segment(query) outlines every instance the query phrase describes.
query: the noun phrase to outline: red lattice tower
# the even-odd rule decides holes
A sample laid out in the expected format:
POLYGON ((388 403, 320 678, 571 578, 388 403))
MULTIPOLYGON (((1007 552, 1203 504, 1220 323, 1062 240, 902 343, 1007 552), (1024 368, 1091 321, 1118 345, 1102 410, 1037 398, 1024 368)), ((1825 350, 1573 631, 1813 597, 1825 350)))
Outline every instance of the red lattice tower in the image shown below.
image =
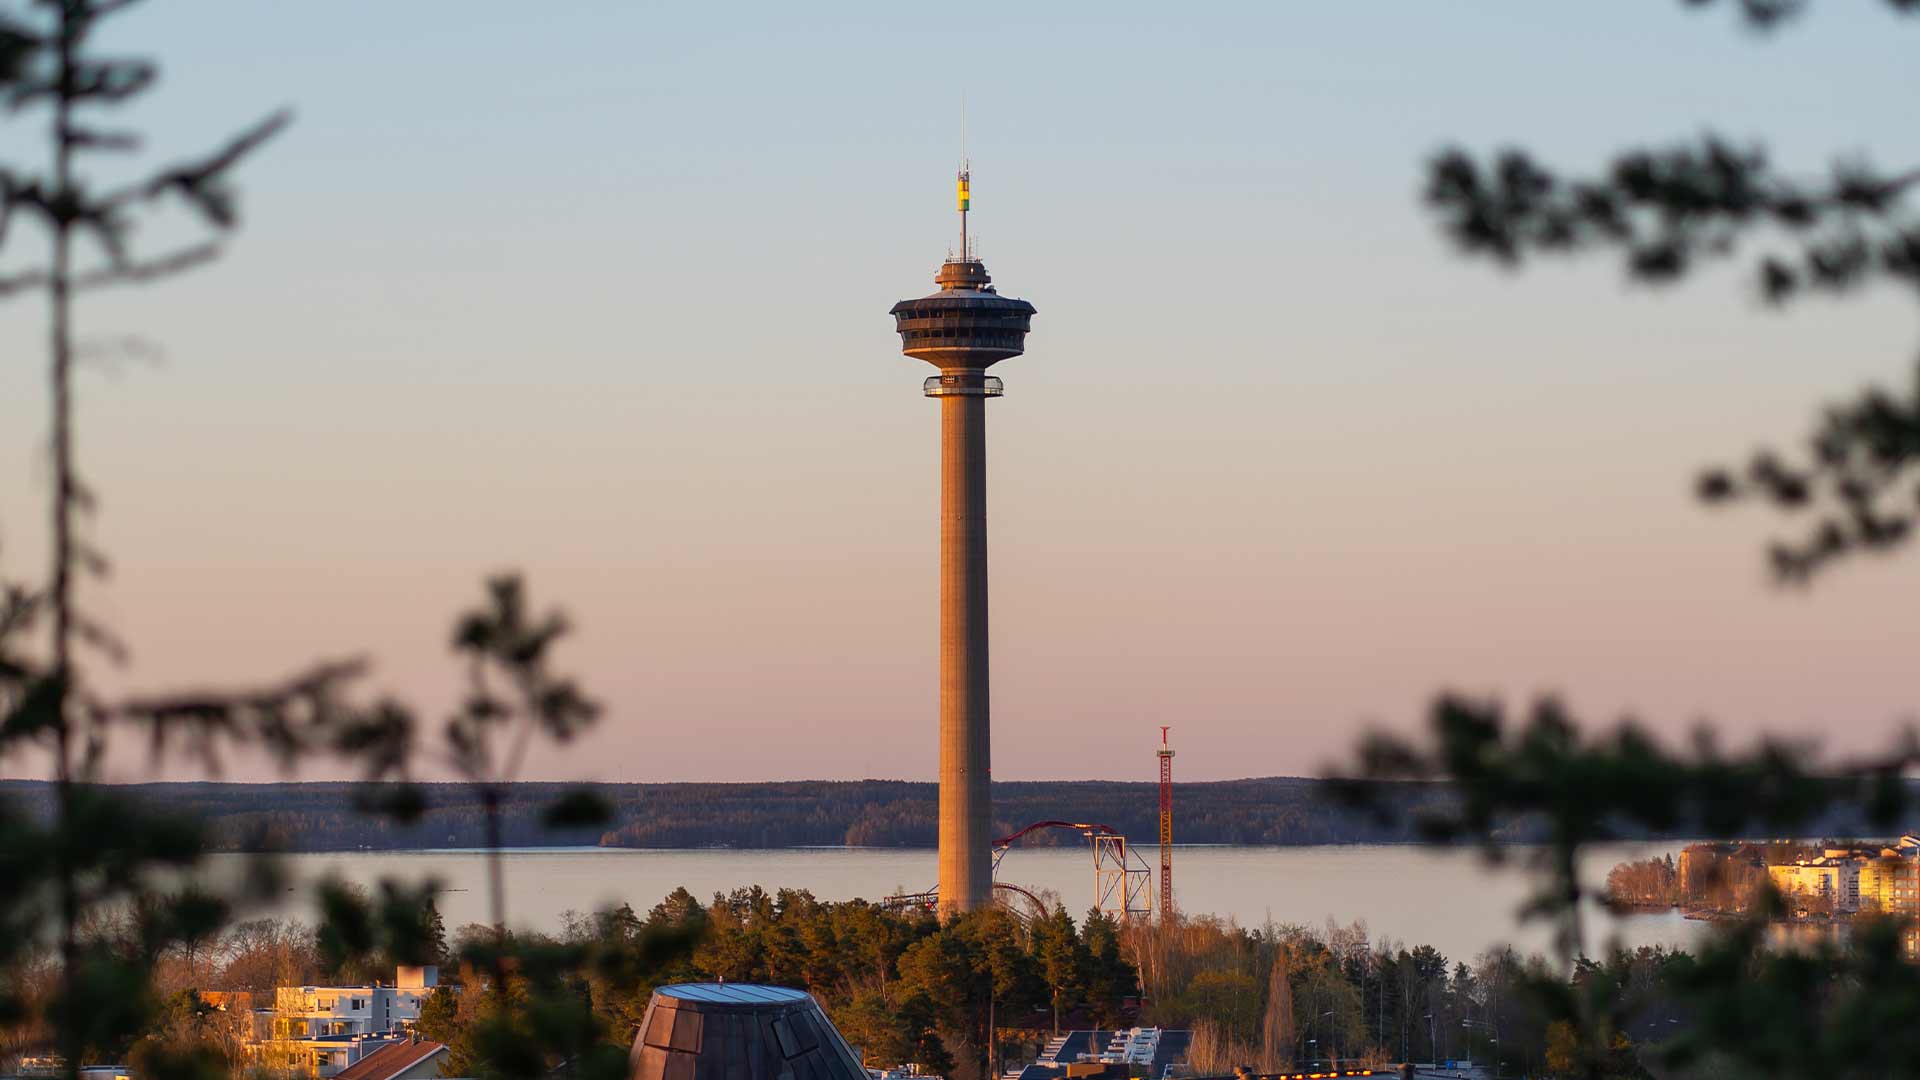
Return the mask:
POLYGON ((1168 744, 1168 726, 1162 726, 1162 746, 1158 752, 1160 776, 1159 834, 1160 858, 1160 899, 1162 918, 1170 918, 1174 912, 1172 865, 1172 761, 1174 754, 1168 744))

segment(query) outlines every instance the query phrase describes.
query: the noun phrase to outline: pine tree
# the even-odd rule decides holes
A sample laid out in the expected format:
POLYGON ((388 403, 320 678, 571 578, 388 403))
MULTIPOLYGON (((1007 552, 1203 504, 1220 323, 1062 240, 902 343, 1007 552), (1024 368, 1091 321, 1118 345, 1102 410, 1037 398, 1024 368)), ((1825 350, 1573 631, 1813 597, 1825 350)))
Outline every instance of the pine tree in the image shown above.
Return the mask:
POLYGON ((427 901, 426 916, 426 947, 432 963, 438 967, 444 968, 449 965, 449 954, 447 933, 443 917, 434 901, 430 897, 427 901))
POLYGON ((1041 977, 1050 990, 1053 1035, 1059 1033, 1062 998, 1082 991, 1081 978, 1086 966, 1084 946, 1080 942, 1072 919, 1061 906, 1056 905, 1048 915, 1033 924, 1034 952, 1041 977))

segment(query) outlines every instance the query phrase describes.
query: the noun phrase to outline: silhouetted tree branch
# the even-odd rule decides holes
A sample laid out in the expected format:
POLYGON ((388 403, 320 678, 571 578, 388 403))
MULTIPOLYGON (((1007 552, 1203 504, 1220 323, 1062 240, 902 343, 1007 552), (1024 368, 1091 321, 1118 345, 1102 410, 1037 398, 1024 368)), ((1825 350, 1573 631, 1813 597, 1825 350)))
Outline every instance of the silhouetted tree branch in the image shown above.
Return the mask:
MULTIPOLYGON (((1361 747, 1356 771, 1339 785, 1351 803, 1387 814, 1381 780, 1443 781, 1455 795, 1451 805, 1429 809, 1421 819, 1425 834, 1438 843, 1475 843, 1492 863, 1513 857, 1502 831, 1518 820, 1543 824, 1551 840, 1522 856, 1540 885, 1521 915, 1551 921, 1560 953, 1560 977, 1530 977, 1526 987, 1549 1018, 1563 1025, 1559 1075, 1593 1078, 1640 1074, 1623 1036, 1630 991, 1589 959, 1581 908, 1597 891, 1582 875, 1582 855, 1594 845, 1637 830, 1690 831, 1706 836, 1791 835, 1834 807, 1846 807, 1875 828, 1897 827, 1913 805, 1903 775, 1920 762, 1920 743, 1910 731, 1883 757, 1820 764, 1809 747, 1768 740, 1741 754, 1726 754, 1704 730, 1684 752, 1669 751, 1631 720, 1590 737, 1557 701, 1542 700, 1517 724, 1496 704, 1449 696, 1435 704, 1427 741, 1374 734, 1361 747)), ((1920 974, 1900 958, 1899 925, 1866 931, 1850 946, 1821 948, 1809 956, 1772 952, 1763 928, 1781 910, 1770 892, 1750 920, 1707 947, 1679 984, 1684 1000, 1707 1021, 1660 1051, 1675 1065, 1733 1062, 1752 1070, 1734 1075, 1799 1077, 1801 1065, 1859 1035, 1857 1007, 1876 995, 1905 1003, 1920 991, 1920 974)), ((1839 1076, 1915 1075, 1920 1065, 1889 1066, 1878 1054, 1872 1062, 1835 1064, 1839 1076)))
MULTIPOLYGON (((568 742, 597 719, 598 709, 571 679, 549 672, 549 651, 570 629, 565 617, 555 611, 536 618, 528 610, 524 587, 518 576, 500 576, 488 582, 488 605, 460 617, 453 632, 452 647, 466 662, 468 681, 467 697, 443 727, 448 762, 480 795, 487 825, 490 909, 500 946, 507 940, 500 812, 504 785, 516 778, 531 739, 538 733, 559 742, 568 742)), ((574 825, 607 818, 608 810, 598 796, 583 790, 563 799, 557 810, 574 825)), ((496 971, 496 989, 505 983, 505 968, 496 971)))
MULTIPOLYGON (((1710 134, 1692 142, 1621 153, 1599 174, 1569 177, 1515 148, 1482 158, 1456 147, 1437 155, 1428 169, 1426 196, 1448 234, 1463 251, 1515 267, 1538 255, 1616 251, 1632 279, 1656 285, 1677 281, 1706 261, 1734 259, 1750 262, 1758 295, 1775 307, 1809 294, 1839 295, 1875 282, 1891 283, 1920 299, 1920 217, 1909 198, 1920 181, 1920 169, 1884 170, 1862 160, 1838 160, 1824 176, 1791 176, 1774 167, 1763 148, 1710 134)), ((1770 544, 1769 563, 1778 580, 1800 583, 1847 554, 1895 549, 1911 536, 1920 504, 1920 390, 1896 395, 1876 389, 1826 410, 1803 455, 1763 451, 1744 466, 1706 469, 1696 484, 1701 499, 1716 504, 1748 498, 1814 521, 1799 534, 1770 544)), ((1742 16, 1752 25, 1769 29, 1809 6, 1801 0, 1737 0, 1742 16)), ((1920 11, 1915 0, 1888 0, 1901 15, 1920 11)))
MULTIPOLYGON (((54 811, 45 825, 0 807, 0 976, 52 941, 61 986, 39 1014, 0 977, 0 1022, 43 1020, 70 1078, 92 1053, 120 1054, 160 1010, 150 981, 154 960, 170 947, 204 941, 230 916, 234 904, 281 891, 268 870, 254 875, 259 892, 219 897, 166 884, 166 876, 194 866, 205 850, 200 824, 144 808, 97 780, 111 734, 128 726, 145 730, 154 758, 184 752, 215 772, 230 747, 262 751, 287 771, 317 754, 357 763, 364 780, 359 805, 406 819, 425 808, 420 791, 408 782, 422 754, 413 711, 393 700, 354 704, 346 692, 365 667, 359 660, 324 663, 280 683, 255 689, 214 689, 113 701, 92 692, 83 676, 83 655, 123 660, 127 648, 79 601, 82 580, 107 574, 107 560, 83 535, 96 500, 77 467, 73 377, 77 362, 74 300, 88 289, 156 281, 207 264, 239 221, 233 170, 291 121, 286 110, 273 113, 206 153, 150 170, 132 181, 98 191, 79 162, 86 155, 134 153, 140 136, 98 122, 102 107, 128 103, 155 85, 159 67, 148 59, 99 56, 91 47, 99 24, 134 0, 38 0, 25 11, 0 10, 0 98, 13 112, 47 117, 48 161, 41 170, 0 162, 0 241, 14 239, 20 220, 38 226, 50 240, 47 263, 0 277, 0 298, 41 291, 47 296, 52 473, 50 574, 44 590, 0 590, 0 755, 32 746, 52 756, 54 811), (158 254, 135 251, 133 229, 143 214, 164 201, 184 206, 209 235, 158 254), (130 915, 113 934, 85 929, 107 906, 130 915), (27 633, 45 633, 43 653, 20 646, 27 633)), ((591 723, 598 711, 573 682, 548 671, 549 650, 568 630, 561 615, 531 616, 518 578, 502 577, 489 584, 489 604, 459 621, 453 646, 468 662, 472 692, 446 727, 447 763, 487 801, 495 942, 488 961, 503 1034, 500 1055, 545 1068, 592 1053, 597 1075, 613 1075, 625 1058, 570 1014, 564 1033, 541 1027, 552 1011, 507 1002, 509 975, 546 984, 565 975, 556 957, 508 946, 501 883, 499 801, 536 736, 568 740, 591 723)), ((390 958, 417 958, 437 931, 431 881, 407 886, 385 881, 375 905, 334 884, 321 888, 321 945, 335 960, 379 948, 390 958)), ((156 1051, 142 1062, 164 1080, 198 1074, 213 1059, 189 1047, 156 1051)), ((598 796, 576 792, 558 800, 547 819, 575 825, 605 816, 598 796)), ((498 1061, 482 1056, 488 1075, 501 1073, 498 1061)))
MULTIPOLYGON (((1811 5, 1811 0, 1732 0, 1733 5, 1750 25, 1760 29, 1769 29, 1777 24, 1802 13, 1811 5)), ((1898 13, 1907 14, 1920 10, 1920 0, 1885 0, 1886 4, 1898 13)), ((1689 7, 1715 7, 1720 0, 1683 0, 1689 7)))
MULTIPOLYGON (((9 276, 0 292, 44 290, 48 296, 53 488, 51 511, 52 556, 48 587, 34 606, 44 606, 48 621, 47 667, 29 675, 10 705, 0 732, 9 743, 29 739, 51 749, 57 792, 51 863, 63 984, 55 1026, 68 1076, 75 1076, 83 1053, 97 1036, 100 1018, 114 1014, 88 995, 85 974, 99 965, 83 951, 79 927, 89 904, 99 899, 87 884, 101 873, 78 826, 89 808, 108 804, 86 787, 105 748, 104 709, 84 689, 76 652, 87 645, 117 659, 124 651, 115 637, 78 607, 75 588, 81 575, 105 573, 105 560, 80 536, 80 519, 93 505, 76 463, 72 380, 75 354, 72 303, 77 288, 112 280, 147 281, 200 263, 205 256, 138 261, 128 251, 129 197, 92 195, 76 164, 81 153, 128 152, 139 144, 131 134, 94 127, 85 119, 95 108, 122 104, 152 86, 158 70, 150 60, 100 57, 89 50, 100 20, 127 7, 125 0, 40 0, 32 15, 0 14, 0 92, 13 112, 43 109, 49 120, 49 160, 43 172, 28 172, 12 161, 0 168, 0 239, 9 239, 16 214, 37 217, 51 243, 47 267, 9 276), (107 267, 89 271, 76 264, 75 240, 89 235, 107 255, 107 267)), ((225 176, 240 159, 286 122, 283 115, 250 129, 217 153, 191 166, 162 170, 134 189, 148 196, 177 193, 216 231, 230 228, 236 219, 225 176)), ((107 874, 108 880, 130 883, 140 876, 130 870, 107 874)), ((124 853, 136 864, 152 854, 133 847, 124 853)))

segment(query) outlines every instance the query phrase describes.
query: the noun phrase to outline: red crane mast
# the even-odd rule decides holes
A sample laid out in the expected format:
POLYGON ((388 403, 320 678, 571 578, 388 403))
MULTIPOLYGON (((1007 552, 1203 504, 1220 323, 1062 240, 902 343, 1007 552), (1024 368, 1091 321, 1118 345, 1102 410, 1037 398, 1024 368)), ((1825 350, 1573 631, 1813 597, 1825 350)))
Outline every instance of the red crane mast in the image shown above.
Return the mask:
POLYGON ((1174 913, 1172 862, 1172 761, 1174 754, 1168 744, 1168 726, 1162 726, 1162 746, 1158 752, 1160 779, 1159 806, 1160 888, 1161 915, 1163 919, 1170 919, 1174 913))

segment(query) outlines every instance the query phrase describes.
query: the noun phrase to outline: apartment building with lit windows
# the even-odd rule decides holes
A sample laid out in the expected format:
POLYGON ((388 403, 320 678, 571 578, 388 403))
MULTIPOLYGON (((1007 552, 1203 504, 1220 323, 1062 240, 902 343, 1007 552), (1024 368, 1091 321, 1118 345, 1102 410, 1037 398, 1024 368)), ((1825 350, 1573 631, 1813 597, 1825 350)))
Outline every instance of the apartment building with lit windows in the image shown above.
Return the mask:
POLYGON ((1789 864, 1768 866, 1768 875, 1772 884, 1786 899, 1790 908, 1797 911, 1817 909, 1826 913, 1850 913, 1858 910, 1861 895, 1860 862, 1843 854, 1837 855, 1827 854, 1789 864))
POLYGON ((412 1026, 419 1018, 422 1005, 439 984, 436 967, 399 967, 393 985, 377 983, 351 986, 301 986, 276 988, 274 1004, 256 1025, 265 1036, 250 1048, 257 1063, 276 1072, 328 1079, 387 1046, 409 1039, 412 1026))

